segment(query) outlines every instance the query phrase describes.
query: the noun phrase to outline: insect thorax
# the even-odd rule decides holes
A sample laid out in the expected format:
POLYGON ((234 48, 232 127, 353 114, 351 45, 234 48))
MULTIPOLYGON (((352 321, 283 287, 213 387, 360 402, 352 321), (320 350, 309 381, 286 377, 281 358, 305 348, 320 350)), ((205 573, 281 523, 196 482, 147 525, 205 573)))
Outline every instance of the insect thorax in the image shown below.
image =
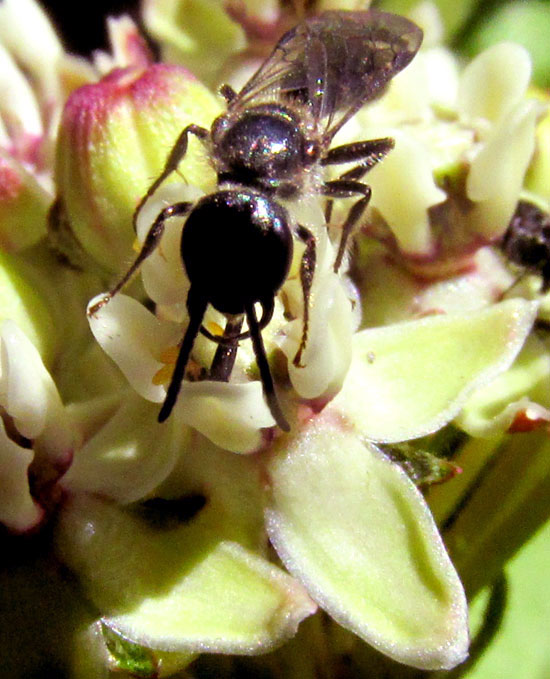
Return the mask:
POLYGON ((301 191, 310 168, 318 161, 320 153, 319 146, 316 141, 309 138, 299 115, 286 106, 276 103, 265 103, 240 111, 228 111, 215 121, 211 132, 214 160, 219 182, 231 182, 253 186, 259 189, 288 197, 301 191))

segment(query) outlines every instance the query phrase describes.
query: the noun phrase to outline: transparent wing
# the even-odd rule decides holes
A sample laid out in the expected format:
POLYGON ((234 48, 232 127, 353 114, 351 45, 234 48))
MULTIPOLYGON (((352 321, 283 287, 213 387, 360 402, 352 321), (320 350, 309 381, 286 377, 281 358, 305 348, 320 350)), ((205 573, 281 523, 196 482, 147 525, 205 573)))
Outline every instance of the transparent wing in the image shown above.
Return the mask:
POLYGON ((422 31, 413 23, 403 17, 375 10, 363 11, 327 11, 311 18, 289 31, 280 39, 273 52, 242 89, 229 107, 245 108, 267 98, 295 101, 308 106, 314 122, 327 144, 341 127, 366 103, 380 96, 391 78, 408 65, 418 50, 422 41, 422 31))

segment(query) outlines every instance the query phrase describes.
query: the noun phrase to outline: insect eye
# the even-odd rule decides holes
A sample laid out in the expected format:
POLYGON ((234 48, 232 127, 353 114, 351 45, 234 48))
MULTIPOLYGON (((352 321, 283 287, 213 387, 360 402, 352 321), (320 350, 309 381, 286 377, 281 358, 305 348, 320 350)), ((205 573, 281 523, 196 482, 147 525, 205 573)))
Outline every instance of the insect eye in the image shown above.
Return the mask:
POLYGON ((288 274, 293 250, 293 240, 286 211, 281 205, 265 196, 246 190, 226 190, 203 198, 192 211, 182 232, 181 251, 183 262, 191 284, 199 289, 209 302, 220 312, 233 314, 243 313, 248 304, 272 299, 288 274))

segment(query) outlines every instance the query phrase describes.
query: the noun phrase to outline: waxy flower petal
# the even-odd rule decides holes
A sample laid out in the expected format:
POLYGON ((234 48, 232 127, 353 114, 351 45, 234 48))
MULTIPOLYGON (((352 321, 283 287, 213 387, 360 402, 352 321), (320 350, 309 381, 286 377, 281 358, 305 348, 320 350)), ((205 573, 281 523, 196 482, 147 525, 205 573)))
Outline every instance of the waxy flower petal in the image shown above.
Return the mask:
MULTIPOLYGON (((105 351, 118 365, 130 383, 139 394, 148 400, 159 403, 165 399, 166 385, 156 383, 154 377, 163 367, 160 358, 162 353, 179 342, 183 333, 179 325, 158 319, 144 307, 132 298, 118 294, 89 318, 92 332, 105 351)), ((257 381, 238 384, 209 381, 192 382, 184 381, 181 386, 178 402, 174 414, 176 418, 200 431, 217 444, 235 452, 251 452, 257 450, 263 443, 262 429, 273 427, 275 422, 263 398, 261 382, 257 381)), ((90 306, 102 298, 99 296, 90 302, 90 306)))
POLYGON ((70 468, 61 481, 62 486, 72 492, 89 492, 113 499, 122 504, 138 501, 152 492, 162 483, 173 469, 189 432, 178 423, 171 422, 166 426, 159 425, 156 419, 158 408, 132 394, 126 396, 109 420, 77 450, 70 468))
POLYGON ((537 120, 542 110, 540 102, 532 100, 522 102, 515 108, 492 129, 486 143, 472 161, 466 184, 467 196, 476 203, 470 216, 470 222, 477 232, 489 240, 493 240, 504 234, 514 212, 527 169, 535 148, 535 134, 537 120))
POLYGON ((57 70, 63 54, 63 48, 47 15, 39 4, 33 0, 4 0, 0 5, 0 41, 7 45, 18 61, 32 75, 46 100, 51 106, 53 97, 58 94, 57 70))
POLYGON ((450 668, 465 659, 468 647, 467 608, 464 593, 422 496, 402 470, 383 456, 375 446, 361 440, 333 406, 328 406, 322 415, 304 427, 300 433, 276 446, 268 466, 271 496, 266 515, 268 533, 279 555, 291 573, 304 583, 313 597, 333 618, 379 650, 397 660, 424 669, 450 668))
POLYGON ((40 506, 32 498, 29 485, 28 468, 34 457, 33 451, 19 446, 7 436, 3 422, 0 419, 0 523, 4 524, 9 530, 16 532, 23 532, 37 525, 43 517, 44 513, 40 506))
MULTIPOLYGON (((90 327, 94 336, 103 349, 117 364, 133 388, 145 399, 159 403, 163 401, 165 396, 165 386, 153 382, 154 375, 164 366, 160 359, 162 352, 177 343, 181 336, 181 329, 175 323, 165 322, 158 319, 135 299, 119 293, 89 318, 90 327)), ((101 300, 104 295, 99 295, 90 301, 88 309, 101 300)))
POLYGON ((516 43, 503 42, 487 49, 468 64, 462 73, 456 101, 457 110, 463 121, 483 127, 489 122, 498 123, 524 99, 531 78, 531 63, 528 51, 516 43))
POLYGON ((384 161, 376 166, 369 174, 369 182, 373 192, 372 205, 378 209, 390 227, 397 240, 399 248, 411 255, 429 255, 433 247, 428 214, 429 208, 445 200, 445 193, 436 186, 427 148, 420 140, 401 130, 391 131, 389 135, 394 137, 396 142, 395 147, 384 161), (398 193, 394 187, 399 187, 398 193))
POLYGON ((75 443, 75 435, 69 418, 64 408, 52 378, 44 366, 38 351, 13 321, 5 320, 0 329, 0 402, 7 412, 13 419, 16 428, 22 436, 35 441, 35 445, 43 451, 51 462, 63 464, 72 454, 75 443))

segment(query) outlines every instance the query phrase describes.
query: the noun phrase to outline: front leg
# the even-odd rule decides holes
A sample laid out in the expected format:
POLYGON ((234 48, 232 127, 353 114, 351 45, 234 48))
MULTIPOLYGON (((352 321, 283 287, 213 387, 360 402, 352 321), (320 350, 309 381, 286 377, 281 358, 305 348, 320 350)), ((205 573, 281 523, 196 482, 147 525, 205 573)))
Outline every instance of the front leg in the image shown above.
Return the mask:
POLYGON ((193 204, 189 202, 180 202, 167 207, 160 212, 147 234, 142 247, 136 259, 129 269, 119 282, 98 302, 88 309, 88 316, 92 316, 101 308, 116 294, 121 290, 143 263, 152 253, 156 249, 164 231, 165 223, 167 219, 178 216, 183 216, 188 213, 193 204))
POLYGON ((133 220, 134 230, 136 230, 137 217, 142 208, 147 201, 155 192, 158 188, 172 172, 176 171, 186 154, 188 146, 188 138, 189 134, 193 134, 204 142, 208 139, 209 133, 207 129, 195 124, 190 124, 183 129, 171 150, 168 156, 163 169, 161 173, 148 189, 136 208, 133 215, 133 220))
POLYGON ((316 241, 314 236, 309 230, 298 224, 297 231, 297 236, 306 246, 301 260, 300 269, 300 276, 303 298, 303 325, 301 341, 297 352, 293 360, 293 364, 297 367, 304 367, 301 362, 303 352, 307 343, 309 328, 309 319, 310 297, 316 264, 316 241))
POLYGON ((358 181, 347 179, 339 179, 326 182, 322 188, 322 193, 332 198, 347 198, 361 193, 364 196, 352 205, 344 222, 338 250, 335 260, 333 269, 336 274, 341 266, 348 239, 352 231, 364 212, 369 202, 371 195, 371 190, 369 186, 358 181))
POLYGON ((349 143, 328 150, 321 160, 322 166, 355 162, 357 166, 341 175, 339 179, 359 179, 382 160, 394 148, 395 142, 391 137, 349 143))
MULTIPOLYGON (((354 167, 341 174, 336 181, 341 180, 347 180, 358 181, 371 169, 377 165, 394 147, 394 141, 391 137, 349 143, 330 149, 321 160, 322 166, 354 162, 358 163, 354 167)), ((326 225, 330 224, 333 206, 333 197, 326 202, 325 217, 326 225)), ((339 268, 343 252, 342 241, 340 242, 339 253, 341 249, 340 261, 335 270, 339 268)), ((343 245, 345 246, 345 239, 343 245)))

